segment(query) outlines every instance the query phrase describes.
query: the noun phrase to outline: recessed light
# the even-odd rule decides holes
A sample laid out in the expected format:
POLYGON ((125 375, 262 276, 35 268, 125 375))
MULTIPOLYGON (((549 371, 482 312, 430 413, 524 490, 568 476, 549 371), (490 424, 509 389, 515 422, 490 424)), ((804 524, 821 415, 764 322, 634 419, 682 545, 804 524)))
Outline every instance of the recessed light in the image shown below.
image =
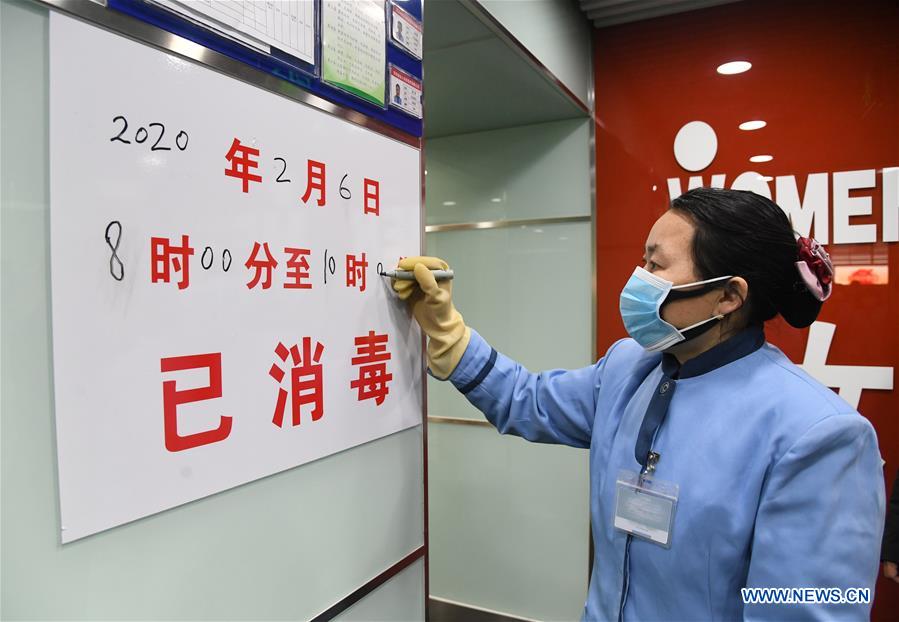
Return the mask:
POLYGON ((755 163, 761 163, 768 162, 773 160, 773 155, 757 155, 749 158, 749 161, 755 163))
POLYGON ((443 204, 441 205, 448 206, 455 206, 457 202, 453 201, 445 201, 441 203, 443 204))
POLYGON ((747 121, 740 124, 739 127, 740 130, 749 131, 755 130, 763 128, 767 125, 765 121, 761 120, 750 120, 752 121, 747 121))
POLYGON ((747 61, 731 61, 718 66, 717 69, 717 73, 724 75, 732 75, 747 72, 753 65, 747 61))
POLYGON ((499 197, 495 197, 491 199, 491 202, 495 203, 499 203, 503 200, 499 197))

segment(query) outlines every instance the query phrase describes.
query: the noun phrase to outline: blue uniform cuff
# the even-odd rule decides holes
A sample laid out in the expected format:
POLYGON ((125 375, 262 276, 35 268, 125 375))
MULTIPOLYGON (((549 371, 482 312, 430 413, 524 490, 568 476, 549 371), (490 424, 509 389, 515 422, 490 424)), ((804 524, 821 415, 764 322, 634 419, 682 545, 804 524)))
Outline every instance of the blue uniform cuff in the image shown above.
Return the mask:
POLYGON ((457 389, 464 393, 468 393, 483 380, 492 368, 497 356, 495 351, 475 330, 471 329, 470 341, 459 363, 448 379, 457 389))

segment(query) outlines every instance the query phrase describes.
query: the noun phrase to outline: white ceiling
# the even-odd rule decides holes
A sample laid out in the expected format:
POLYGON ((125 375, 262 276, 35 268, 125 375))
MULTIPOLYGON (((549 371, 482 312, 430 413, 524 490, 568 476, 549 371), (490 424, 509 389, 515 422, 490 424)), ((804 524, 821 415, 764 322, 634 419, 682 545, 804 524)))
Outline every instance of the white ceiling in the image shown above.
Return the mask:
POLYGON ((735 2, 740 0, 578 0, 581 9, 597 28, 615 25, 679 13, 735 2))

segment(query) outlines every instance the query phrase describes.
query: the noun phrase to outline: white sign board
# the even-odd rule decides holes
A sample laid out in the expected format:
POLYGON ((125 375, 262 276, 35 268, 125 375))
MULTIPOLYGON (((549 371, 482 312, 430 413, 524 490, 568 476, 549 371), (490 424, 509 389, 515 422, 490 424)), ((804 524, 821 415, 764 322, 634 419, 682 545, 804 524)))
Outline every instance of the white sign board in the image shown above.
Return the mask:
POLYGON ((423 47, 422 40, 422 24, 410 14, 402 9, 398 5, 391 4, 391 13, 392 17, 391 26, 391 34, 392 40, 406 50, 417 59, 421 60, 423 47))
POLYGON ((202 24, 224 35, 267 53, 274 47, 311 64, 315 64, 315 0, 229 0, 225 2, 217 0, 151 0, 165 8, 202 24))
POLYGON ((389 69, 390 77, 390 106, 398 108, 421 120, 423 115, 422 82, 410 74, 391 64, 389 69))
POLYGON ((313 109, 51 11, 50 48, 51 246, 55 401, 63 543, 418 425, 422 418, 421 334, 377 270, 420 251, 420 151, 313 109))
POLYGON ((386 49, 386 17, 384 0, 356 0, 349 2, 342 0, 322 0, 321 35, 322 57, 322 80, 365 100, 383 107, 385 102, 386 49))

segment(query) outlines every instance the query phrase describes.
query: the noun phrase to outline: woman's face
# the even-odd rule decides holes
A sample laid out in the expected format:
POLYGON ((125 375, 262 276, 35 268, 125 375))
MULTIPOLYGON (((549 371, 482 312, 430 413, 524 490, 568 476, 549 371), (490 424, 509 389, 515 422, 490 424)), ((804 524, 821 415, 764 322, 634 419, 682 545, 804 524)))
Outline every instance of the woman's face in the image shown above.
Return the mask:
MULTIPOLYGON (((696 271, 692 255, 692 245, 695 228, 689 218, 670 209, 656 221, 647 237, 643 268, 659 277, 679 285, 696 282, 704 279, 696 271)), ((722 293, 719 288, 698 297, 674 301, 664 305, 661 314, 663 319, 678 328, 684 328, 718 314, 717 303, 722 293)))

